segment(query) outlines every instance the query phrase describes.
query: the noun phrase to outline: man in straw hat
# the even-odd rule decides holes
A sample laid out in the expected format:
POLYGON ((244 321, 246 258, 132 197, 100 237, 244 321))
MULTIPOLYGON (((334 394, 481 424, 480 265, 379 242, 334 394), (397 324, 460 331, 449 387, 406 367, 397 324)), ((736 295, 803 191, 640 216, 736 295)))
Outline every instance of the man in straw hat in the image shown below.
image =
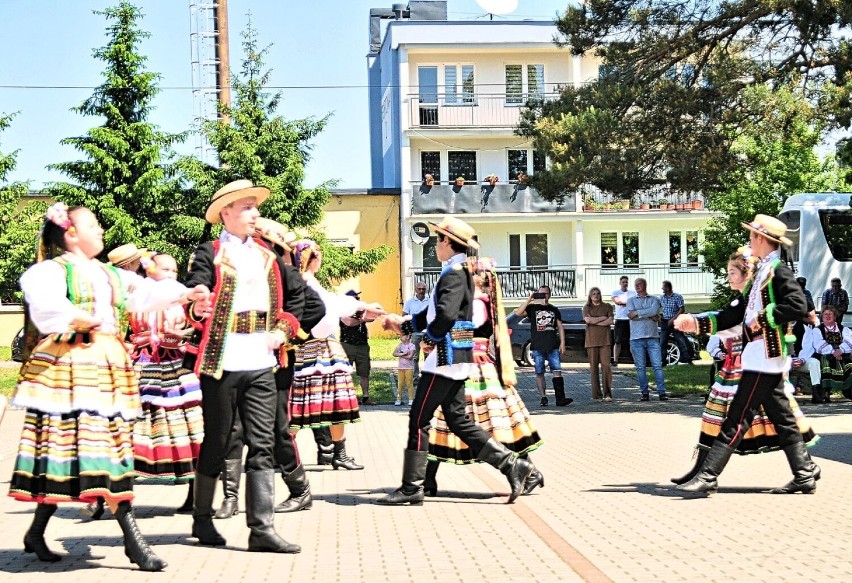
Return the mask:
POLYGON ((759 214, 751 222, 742 224, 749 231, 752 256, 759 260, 754 269, 753 282, 742 301, 719 312, 696 316, 685 314, 678 316, 674 325, 682 332, 711 334, 743 324, 742 376, 726 417, 699 473, 691 480, 676 487, 681 491, 695 493, 711 493, 717 491, 717 479, 750 426, 757 411, 762 406, 777 432, 780 443, 795 478, 783 487, 774 489, 772 493, 815 492, 819 470, 808 454, 784 389, 784 374, 789 368, 788 347, 795 340, 789 330, 794 322, 806 316, 807 306, 805 297, 792 272, 780 259, 780 244, 789 245, 784 223, 775 218, 759 214))
POLYGON ((288 311, 299 291, 288 284, 281 260, 260 241, 254 238, 259 205, 269 196, 269 190, 240 179, 226 185, 213 194, 205 216, 209 223, 222 223, 224 227, 218 240, 202 244, 191 258, 187 280, 195 285, 203 283, 213 291, 209 302, 189 304, 188 315, 196 331, 187 347, 186 367, 195 370, 201 382, 205 437, 196 469, 192 535, 202 544, 218 546, 227 544, 212 523, 212 505, 218 476, 223 468, 235 417, 240 416, 248 452, 246 460, 246 520, 250 531, 248 551, 298 553, 301 549, 279 537, 274 528, 274 435, 270 429, 275 425, 277 390, 274 370, 279 364, 276 353, 280 346, 289 344, 300 330, 298 318, 288 311))
POLYGON ((129 243, 117 247, 108 253, 107 257, 110 264, 118 268, 133 272, 138 272, 140 267, 143 255, 147 252, 146 248, 139 249, 135 244, 129 243))
POLYGON ((473 361, 473 279, 467 260, 467 250, 477 247, 474 228, 458 218, 447 216, 439 224, 431 223, 437 235, 436 256, 445 266, 434 287, 428 308, 410 316, 390 315, 385 318, 385 327, 401 333, 423 332, 422 349, 427 355, 409 415, 409 431, 404 457, 402 486, 376 502, 385 505, 422 504, 424 496, 423 486, 427 464, 428 435, 434 413, 440 404, 449 429, 464 442, 478 459, 497 467, 508 479, 511 487, 510 504, 521 493, 526 480, 534 468, 527 460, 521 459, 465 416, 464 382, 470 374, 473 361))

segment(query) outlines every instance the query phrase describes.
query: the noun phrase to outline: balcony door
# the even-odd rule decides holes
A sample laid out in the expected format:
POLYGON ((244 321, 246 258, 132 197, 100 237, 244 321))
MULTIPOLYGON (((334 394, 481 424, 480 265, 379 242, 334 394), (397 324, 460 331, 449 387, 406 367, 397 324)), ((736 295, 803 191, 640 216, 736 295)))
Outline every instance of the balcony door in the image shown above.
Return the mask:
POLYGON ((427 125, 438 126, 438 66, 418 66, 419 108, 419 121, 421 126, 427 125))

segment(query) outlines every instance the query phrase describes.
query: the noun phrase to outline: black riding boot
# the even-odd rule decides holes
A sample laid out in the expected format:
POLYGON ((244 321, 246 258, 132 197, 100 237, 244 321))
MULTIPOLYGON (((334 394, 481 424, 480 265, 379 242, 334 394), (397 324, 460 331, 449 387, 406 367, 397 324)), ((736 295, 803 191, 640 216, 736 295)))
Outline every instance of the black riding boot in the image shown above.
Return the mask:
POLYGON ((282 477, 289 490, 290 496, 284 501, 276 506, 274 510, 277 513, 286 513, 310 509, 312 506, 312 497, 309 482, 303 465, 299 464, 296 469, 289 473, 285 473, 282 467, 282 477))
POLYGON ((333 443, 333 454, 332 465, 335 470, 342 468, 349 470, 363 470, 364 466, 356 463, 355 460, 346 453, 345 444, 345 439, 333 443))
POLYGON ((569 405, 573 402, 573 398, 566 398, 564 384, 564 379, 561 377, 553 377, 553 384, 555 396, 556 406, 565 406, 569 405))
POLYGON ((246 521, 250 531, 248 546, 248 552, 299 553, 302 549, 298 545, 289 543, 277 534, 273 525, 274 513, 274 470, 257 470, 246 473, 246 521))
MULTIPOLYGON (((525 481, 523 495, 528 495, 537 487, 544 487, 544 478, 542 473, 533 465, 533 470, 525 481)), ((532 460, 525 454, 518 457, 526 460, 532 464, 532 460)))
POLYGON ((204 475, 196 472, 194 483, 194 500, 193 515, 192 536, 198 539, 201 545, 218 546, 224 546, 227 542, 218 532, 213 524, 212 518, 213 512, 212 505, 217 483, 217 478, 204 475))
POLYGON ((507 477, 511 490, 507 503, 511 504, 522 493, 527 479, 535 469, 532 463, 524 459, 519 458, 510 450, 492 438, 486 442, 476 459, 486 462, 498 469, 507 477))
POLYGON ((812 385, 812 397, 811 402, 814 404, 824 403, 825 395, 822 387, 820 384, 812 385))
POLYGON ((726 466, 734 450, 726 444, 716 440, 709 451, 702 467, 696 475, 689 481, 675 487, 679 491, 695 493, 712 493, 718 490, 717 478, 726 466))
POLYGON ((317 447, 317 465, 331 465, 333 456, 334 448, 329 427, 323 427, 321 428, 313 428, 312 430, 317 447))
POLYGON ((26 534, 23 540, 25 553, 35 553, 39 560, 45 562, 56 562, 61 560, 61 556, 50 551, 44 539, 44 535, 47 524, 58 507, 54 504, 39 503, 36 507, 31 525, 26 534))
POLYGON ((98 497, 96 502, 92 502, 88 504, 80 510, 81 514, 93 520, 99 520, 103 516, 105 509, 104 502, 105 504, 104 498, 98 497))
POLYGON ((702 448, 698 448, 695 464, 689 472, 683 476, 678 478, 672 478, 671 482, 678 485, 683 484, 693 479, 700 470, 706 458, 707 458, 708 450, 702 448))
POLYGON ((415 507, 423 504, 424 494, 423 488, 427 465, 427 452, 407 449, 404 452, 404 459, 402 485, 393 492, 375 502, 381 505, 399 505, 410 504, 415 507))
POLYGON ((821 469, 813 460, 808 452, 806 446, 806 455, 808 460, 810 464, 810 468, 813 474, 814 480, 819 481, 821 478, 821 469))
POLYGON ((138 529, 130 502, 124 501, 119 503, 115 516, 124 535, 124 547, 126 556, 143 571, 157 572, 165 569, 167 563, 155 555, 138 529))
POLYGON ((439 467, 439 462, 432 460, 427 460, 427 463, 424 481, 423 483, 424 495, 429 497, 433 497, 437 496, 437 486, 436 477, 439 467))
POLYGON ((194 486, 193 482, 188 482, 188 488, 187 495, 182 505, 176 509, 176 513, 181 514, 191 514, 193 509, 194 503, 194 486))
POLYGON ((216 512, 214 517, 217 519, 227 519, 239 513, 239 507, 238 502, 240 481, 242 470, 242 459, 226 459, 224 469, 221 475, 224 497, 221 506, 216 512))
POLYGON ((814 469, 815 465, 807 453, 804 442, 800 441, 783 448, 789 464, 794 476, 794 479, 782 487, 771 490, 772 494, 793 494, 797 492, 801 492, 805 494, 811 494, 815 492, 816 488, 815 474, 814 469))

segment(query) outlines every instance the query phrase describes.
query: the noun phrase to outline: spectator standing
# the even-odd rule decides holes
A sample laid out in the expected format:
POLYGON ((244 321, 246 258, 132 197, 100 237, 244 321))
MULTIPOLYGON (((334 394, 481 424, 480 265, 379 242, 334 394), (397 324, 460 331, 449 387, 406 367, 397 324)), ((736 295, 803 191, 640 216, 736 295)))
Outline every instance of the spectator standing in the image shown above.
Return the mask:
MULTIPOLYGON (((415 285, 415 295, 404 302, 403 311, 403 315, 412 315, 428 308, 429 300, 426 283, 422 281, 418 281, 415 285)), ((413 371, 413 379, 416 384, 419 380, 420 344, 423 338, 423 332, 416 332, 411 335, 411 341, 415 347, 415 353, 413 357, 414 366, 413 371)))
POLYGON ((812 293, 806 288, 807 280, 805 277, 797 277, 796 280, 800 285, 804 293, 810 310, 815 310, 815 305, 813 299, 812 293))
POLYGON ((831 287, 823 292, 822 296, 821 309, 823 309, 827 306, 831 306, 835 308, 841 320, 844 314, 848 311, 849 303, 849 299, 847 291, 842 288, 840 278, 835 277, 831 281, 831 287))
POLYGON ((641 401, 649 401, 649 386, 646 371, 646 364, 649 359, 653 369, 660 401, 667 401, 668 397, 666 393, 659 339, 659 329, 658 325, 661 306, 658 297, 647 295, 647 281, 643 278, 637 278, 634 283, 636 295, 627 300, 628 316, 630 320, 630 348, 633 357, 641 392, 641 401))
POLYGON ((611 351, 611 340, 610 327, 613 322, 613 309, 611 305, 602 301, 601 291, 597 286, 590 289, 586 305, 583 308, 583 318, 586 324, 585 345, 589 358, 592 393, 592 398, 598 401, 602 399, 607 402, 612 402, 612 375, 610 363, 611 351), (598 379, 601 373, 602 378, 598 379))
POLYGON ((663 281, 662 286, 663 295, 659 298, 662 309, 660 342, 662 362, 663 367, 667 365, 667 345, 670 334, 679 349, 679 364, 692 364, 693 356, 690 349, 690 344, 683 334, 673 328, 673 319, 685 312, 685 304, 682 296, 674 291, 670 281, 663 281))
POLYGON ((619 288, 612 292, 611 298, 615 305, 614 317, 613 360, 612 366, 617 368, 622 344, 630 342, 630 321, 628 315, 627 303, 628 299, 636 295, 635 290, 628 290, 629 280, 628 276, 621 276, 619 280, 619 288))
POLYGON ((565 397, 564 380, 561 375, 561 356, 565 351, 564 329, 559 309, 549 303, 551 292, 549 286, 541 286, 538 291, 531 294, 522 305, 515 309, 514 313, 520 317, 527 316, 530 322, 531 342, 531 351, 534 361, 537 388, 541 398, 540 405, 548 406, 544 373, 546 362, 549 366, 553 377, 553 384, 556 402, 556 406, 566 406, 572 403, 573 399, 565 397))
POLYGON ((407 398, 406 405, 410 406, 414 396, 414 391, 413 376, 415 347, 411 340, 411 335, 407 334, 403 334, 400 339, 400 342, 394 350, 393 355, 398 357, 398 371, 397 394, 394 406, 401 406, 403 393, 407 393, 407 398))
MULTIPOLYGON (((373 404, 369 395, 369 389, 371 366, 369 339, 369 334, 366 323, 373 320, 363 318, 363 312, 356 312, 353 316, 340 318, 340 342, 349 360, 355 367, 362 391, 361 405, 369 405, 373 404)), ((346 294, 360 301, 360 293, 350 289, 346 294)))

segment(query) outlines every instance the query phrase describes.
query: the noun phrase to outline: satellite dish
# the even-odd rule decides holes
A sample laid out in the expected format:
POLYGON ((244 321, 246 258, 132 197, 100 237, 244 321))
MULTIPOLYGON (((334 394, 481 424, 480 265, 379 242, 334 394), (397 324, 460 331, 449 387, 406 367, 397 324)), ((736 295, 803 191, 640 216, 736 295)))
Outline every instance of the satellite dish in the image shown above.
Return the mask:
POLYGON ((413 224, 410 233, 412 242, 418 245, 423 245, 428 242, 430 234, 429 228, 427 224, 423 222, 413 224))
POLYGON ((515 11, 518 6, 518 0, 476 0, 477 4, 484 10, 490 14, 495 15, 504 15, 515 11))

